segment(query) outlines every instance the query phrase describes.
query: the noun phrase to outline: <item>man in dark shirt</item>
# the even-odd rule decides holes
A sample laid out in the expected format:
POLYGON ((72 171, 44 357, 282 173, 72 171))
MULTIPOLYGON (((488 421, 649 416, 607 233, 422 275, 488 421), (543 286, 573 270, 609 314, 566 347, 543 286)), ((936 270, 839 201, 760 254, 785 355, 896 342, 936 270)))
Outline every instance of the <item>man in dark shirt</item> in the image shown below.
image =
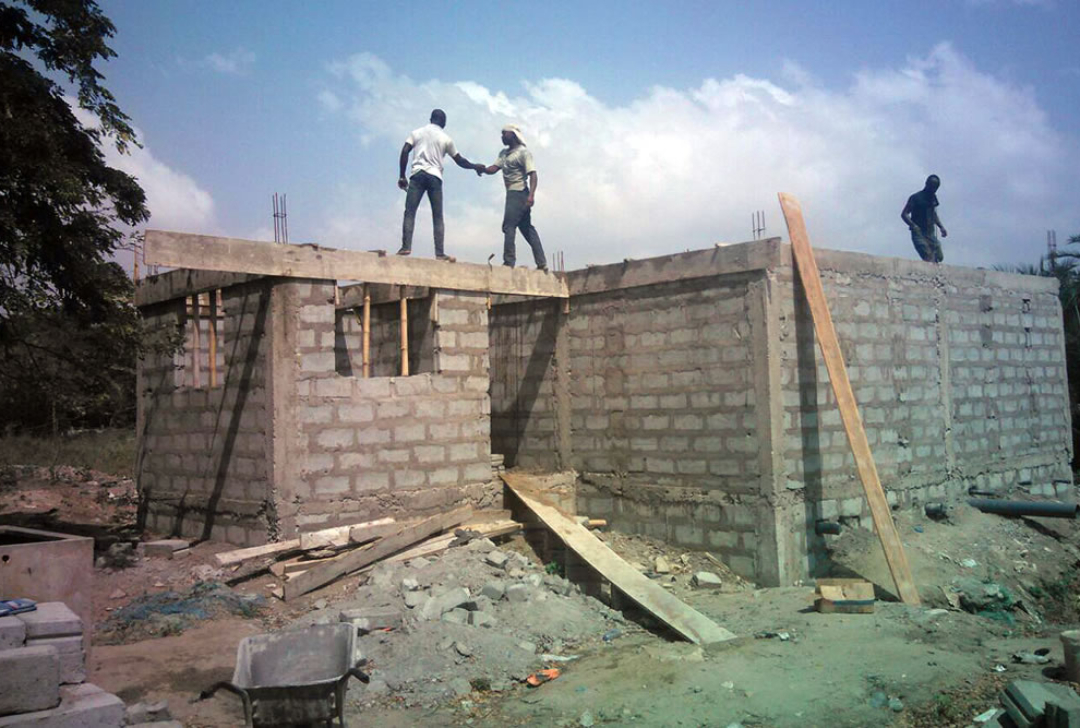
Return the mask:
POLYGON ((936 193, 941 184, 938 175, 930 175, 926 181, 924 189, 910 196, 901 214, 901 218, 909 228, 915 249, 924 261, 938 263, 944 261, 941 245, 937 238, 935 227, 940 228, 942 238, 947 237, 947 233, 938 216, 936 209, 939 204, 936 193))

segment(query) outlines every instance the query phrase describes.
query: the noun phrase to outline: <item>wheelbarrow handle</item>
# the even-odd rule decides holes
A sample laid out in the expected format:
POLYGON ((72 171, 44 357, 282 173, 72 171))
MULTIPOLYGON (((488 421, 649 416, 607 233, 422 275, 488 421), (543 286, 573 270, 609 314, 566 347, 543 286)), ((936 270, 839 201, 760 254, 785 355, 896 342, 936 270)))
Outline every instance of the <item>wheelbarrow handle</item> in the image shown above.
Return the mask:
POLYGON ((250 697, 245 690, 228 681, 222 681, 215 684, 200 693, 199 700, 205 700, 210 698, 220 689, 224 689, 239 696, 242 700, 245 718, 245 728, 253 728, 253 715, 251 701, 250 697))
POLYGON ((369 675, 365 673, 358 668, 350 668, 347 674, 360 680, 361 682, 366 684, 370 682, 369 675))

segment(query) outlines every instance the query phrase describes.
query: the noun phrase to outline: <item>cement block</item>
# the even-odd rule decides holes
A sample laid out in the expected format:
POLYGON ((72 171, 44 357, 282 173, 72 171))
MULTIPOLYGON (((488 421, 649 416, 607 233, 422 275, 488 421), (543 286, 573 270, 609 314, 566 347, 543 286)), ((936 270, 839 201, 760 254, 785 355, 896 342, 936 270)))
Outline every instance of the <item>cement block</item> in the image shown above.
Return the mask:
POLYGON ((3 650, 21 647, 25 641, 26 633, 25 624, 15 616, 8 616, 6 617, 0 617, 0 650, 3 650))
MULTIPOLYGON (((21 647, 0 652, 0 684, 3 688, 0 692, 0 715, 38 711, 54 708, 59 704, 60 662, 56 648, 40 646, 36 647, 21 647)), ((5 725, 4 719, 0 719, 0 725, 5 725)))
POLYGON ((71 635, 73 636, 38 638, 27 639, 27 646, 42 646, 55 648, 59 656, 60 662, 60 682, 67 684, 75 684, 84 682, 86 678, 84 644, 82 635, 71 635))
POLYGON ((529 600, 530 596, 530 589, 528 585, 524 584, 515 584, 506 589, 506 599, 511 602, 525 602, 529 600))
POLYGON ((173 539, 165 539, 163 540, 150 541, 143 544, 146 557, 151 558, 159 558, 172 559, 176 551, 186 549, 191 545, 187 540, 173 539))
POLYGON ((124 704, 119 698, 92 684, 85 683, 77 686, 65 686, 60 689, 60 704, 55 708, 0 718, 0 728, 118 728, 123 725, 124 713, 124 704))
POLYGON ((28 640, 36 638, 82 635, 83 627, 81 619, 62 602, 39 602, 35 611, 23 613, 17 616, 26 625, 26 636, 28 640))
POLYGON ((339 621, 352 623, 359 630, 364 633, 380 629, 401 627, 402 621, 402 615, 399 611, 392 609, 372 609, 360 608, 344 610, 339 613, 339 621))
POLYGON ((481 595, 495 602, 499 601, 505 593, 506 589, 504 582, 500 581, 493 581, 485 584, 481 591, 481 595))

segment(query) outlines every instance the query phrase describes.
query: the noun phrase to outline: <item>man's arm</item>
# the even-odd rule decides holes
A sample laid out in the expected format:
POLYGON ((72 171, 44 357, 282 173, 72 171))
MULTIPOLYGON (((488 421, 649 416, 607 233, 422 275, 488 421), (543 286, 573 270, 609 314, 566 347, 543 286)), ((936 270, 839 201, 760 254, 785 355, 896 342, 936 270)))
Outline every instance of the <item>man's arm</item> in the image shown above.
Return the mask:
POLYGON ((453 157, 454 162, 460 167, 464 169, 467 169, 479 172, 483 167, 483 165, 478 163, 471 163, 459 153, 455 153, 453 157))
POLYGON ((490 165, 486 167, 479 163, 476 170, 478 175, 489 174, 495 174, 500 171, 501 167, 496 164, 490 165))
POLYGON ((406 177, 406 168, 408 161, 409 155, 413 147, 410 143, 407 142, 403 145, 399 159, 399 176, 398 185, 400 189, 405 190, 408 188, 408 183, 406 177))
POLYGON ((940 230, 943 238, 947 237, 947 232, 945 228, 941 222, 937 212, 936 207, 933 211, 934 217, 934 221, 937 226, 940 230))
POLYGON ((534 198, 538 183, 538 177, 536 171, 531 171, 528 173, 529 185, 529 194, 526 203, 527 207, 532 207, 534 203, 534 198))
POLYGON ((914 227, 914 224, 910 217, 912 210, 912 206, 910 198, 909 198, 903 209, 901 213, 901 219, 903 220, 907 227, 911 228, 914 227))

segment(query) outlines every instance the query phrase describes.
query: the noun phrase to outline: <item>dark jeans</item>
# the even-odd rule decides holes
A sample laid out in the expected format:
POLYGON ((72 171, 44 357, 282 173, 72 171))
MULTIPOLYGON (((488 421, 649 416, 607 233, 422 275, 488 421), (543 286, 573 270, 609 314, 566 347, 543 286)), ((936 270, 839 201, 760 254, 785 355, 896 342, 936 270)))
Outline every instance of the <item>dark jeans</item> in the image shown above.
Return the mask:
POLYGON ((444 231, 442 189, 442 182, 440 178, 423 171, 419 171, 410 177, 406 198, 402 237, 402 249, 411 250, 416 213, 424 193, 427 192, 432 212, 435 253, 436 257, 444 255, 444 231))
POLYGON ((528 191, 508 190, 506 196, 505 212, 502 227, 504 234, 504 265, 514 266, 516 261, 516 230, 519 228, 532 249, 535 262, 538 268, 546 268, 546 260, 539 235, 531 222, 531 208, 527 206, 528 191))
POLYGON ((927 262, 940 263, 943 261, 943 253, 941 245, 932 229, 931 235, 926 235, 916 226, 911 226, 911 236, 913 244, 917 252, 923 260, 927 262))

